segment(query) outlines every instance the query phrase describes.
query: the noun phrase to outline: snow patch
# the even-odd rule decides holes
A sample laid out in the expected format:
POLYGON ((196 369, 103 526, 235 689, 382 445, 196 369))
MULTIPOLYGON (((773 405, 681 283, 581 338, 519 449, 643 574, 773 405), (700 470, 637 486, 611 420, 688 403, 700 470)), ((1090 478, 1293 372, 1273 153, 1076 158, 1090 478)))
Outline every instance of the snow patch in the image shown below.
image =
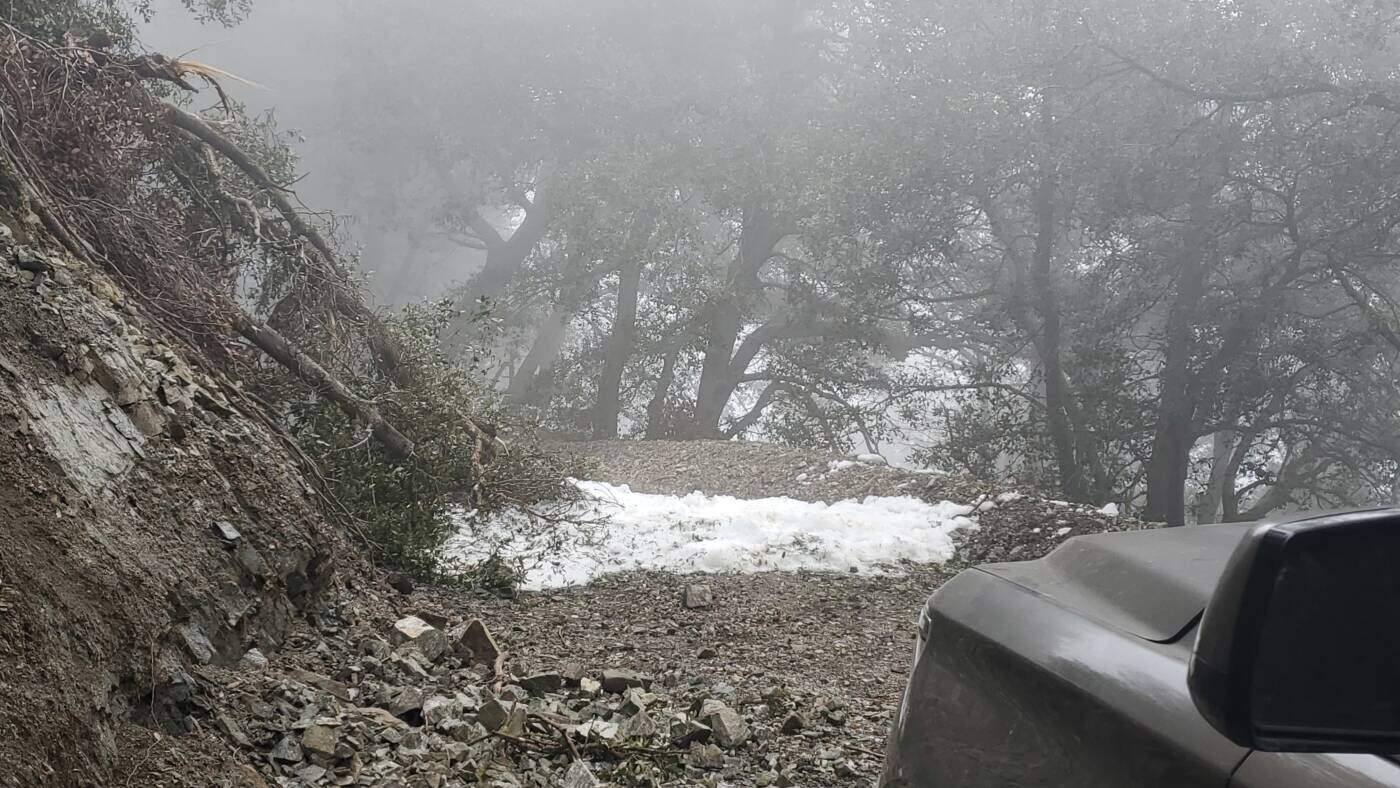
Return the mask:
POLYGON ((592 499, 577 506, 573 514, 586 521, 606 517, 608 522, 592 529, 562 524, 545 535, 522 526, 522 515, 510 512, 481 523, 470 513, 461 514, 461 528, 447 546, 447 560, 480 561, 494 552, 508 559, 532 554, 548 543, 561 545, 549 562, 526 570, 525 588, 537 589, 583 584, 609 572, 645 569, 685 572, 754 572, 770 570, 799 570, 880 572, 899 562, 942 563, 954 556, 953 531, 977 527, 970 507, 945 501, 933 505, 912 497, 870 497, 827 504, 804 502, 788 498, 740 499, 694 492, 684 497, 638 493, 624 487, 590 480, 574 483, 592 499))

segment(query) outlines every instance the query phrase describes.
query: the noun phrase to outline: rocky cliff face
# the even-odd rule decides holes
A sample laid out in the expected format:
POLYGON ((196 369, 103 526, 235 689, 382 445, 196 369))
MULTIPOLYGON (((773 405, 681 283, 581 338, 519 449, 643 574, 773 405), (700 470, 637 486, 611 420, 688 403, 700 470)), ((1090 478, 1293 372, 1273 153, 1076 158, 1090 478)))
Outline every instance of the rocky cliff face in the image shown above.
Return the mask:
POLYGON ((0 214, 0 448, 0 764, 0 785, 106 785, 114 762, 118 723, 129 719, 177 731, 191 725, 192 665, 234 663, 250 648, 275 648, 297 616, 314 615, 331 585, 341 538, 318 516, 310 491, 277 435, 257 420, 236 389, 203 373, 188 346, 151 324, 108 277, 54 251, 32 217, 0 214))

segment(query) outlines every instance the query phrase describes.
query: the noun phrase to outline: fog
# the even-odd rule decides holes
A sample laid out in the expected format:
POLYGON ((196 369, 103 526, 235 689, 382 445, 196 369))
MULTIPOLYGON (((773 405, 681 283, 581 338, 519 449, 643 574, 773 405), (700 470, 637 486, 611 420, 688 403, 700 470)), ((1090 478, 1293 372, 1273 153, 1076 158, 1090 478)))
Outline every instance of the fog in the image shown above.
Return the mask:
MULTIPOLYGON (((221 80, 254 117, 272 109, 299 161, 294 189, 309 209, 335 212, 337 234, 387 311, 432 297, 454 307, 440 349, 561 435, 762 439, 842 450, 889 451, 915 464, 1031 485, 1170 521, 1238 519, 1287 508, 1391 499, 1400 451, 1400 392, 1395 371, 1400 156, 1392 138, 1400 116, 1396 23, 1380 5, 1269 0, 1211 3, 744 0, 523 0, 519 3, 256 0, 246 21, 229 29, 200 24, 169 0, 140 34, 145 47, 209 63, 258 85, 221 80)), ((212 119, 224 112, 207 88, 193 102, 212 119)))

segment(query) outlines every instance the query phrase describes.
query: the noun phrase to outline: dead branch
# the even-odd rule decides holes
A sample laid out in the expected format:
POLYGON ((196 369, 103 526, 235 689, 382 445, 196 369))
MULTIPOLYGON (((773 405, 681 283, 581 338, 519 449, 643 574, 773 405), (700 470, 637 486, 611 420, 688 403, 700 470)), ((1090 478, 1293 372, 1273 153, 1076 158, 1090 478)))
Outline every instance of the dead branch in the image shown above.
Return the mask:
POLYGON ((381 319, 354 293, 350 285, 350 274, 323 235, 298 212, 287 196, 287 190, 275 181, 235 143, 196 115, 166 103, 163 107, 165 120, 211 147, 239 168, 263 190, 296 236, 303 238, 315 249, 336 287, 335 304, 337 311, 366 328, 370 348, 385 375, 403 388, 412 385, 414 377, 401 345, 381 319))

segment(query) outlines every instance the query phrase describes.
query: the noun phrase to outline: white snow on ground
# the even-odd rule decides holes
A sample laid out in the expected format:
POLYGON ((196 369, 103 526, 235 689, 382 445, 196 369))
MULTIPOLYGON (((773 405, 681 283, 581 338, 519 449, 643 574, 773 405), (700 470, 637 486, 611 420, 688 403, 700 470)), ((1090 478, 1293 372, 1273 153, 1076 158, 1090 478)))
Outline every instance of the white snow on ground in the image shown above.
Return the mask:
POLYGON ((575 514, 584 519, 608 518, 606 523, 594 529, 555 525, 551 534, 539 534, 517 514, 508 514, 480 524, 464 514, 462 528, 447 546, 448 560, 479 561, 496 550, 505 558, 536 554, 546 538, 560 539, 562 547, 550 561, 527 571, 525 587, 535 589, 581 584, 609 572, 643 569, 683 572, 750 572, 773 570, 881 571, 900 561, 942 563, 953 556, 952 531, 977 527, 970 507, 947 502, 932 504, 910 497, 873 497, 830 504, 805 502, 783 497, 745 500, 696 492, 682 497, 631 492, 628 487, 592 481, 574 482, 594 500, 578 506, 575 514))

